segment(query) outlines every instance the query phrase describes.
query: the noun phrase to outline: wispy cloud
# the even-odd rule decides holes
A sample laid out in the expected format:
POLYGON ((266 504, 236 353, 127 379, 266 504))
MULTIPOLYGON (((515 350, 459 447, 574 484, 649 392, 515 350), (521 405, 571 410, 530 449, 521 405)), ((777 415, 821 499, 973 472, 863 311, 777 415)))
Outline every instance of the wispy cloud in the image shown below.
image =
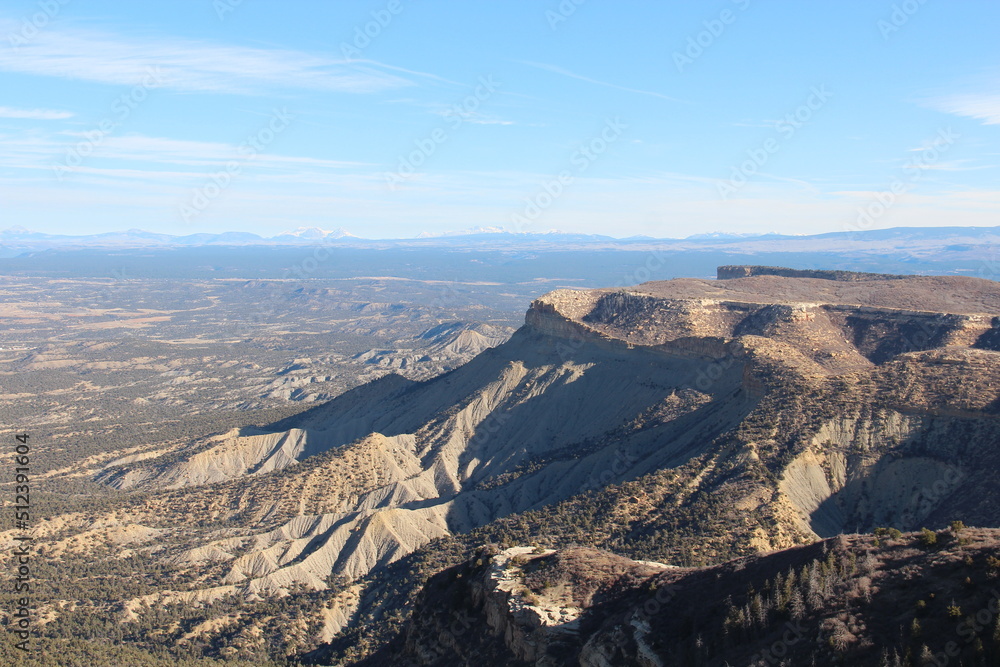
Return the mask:
MULTIPOLYGON (((238 147, 227 143, 194 141, 136 135, 107 138, 99 157, 112 159, 165 164, 201 166, 223 164, 227 161, 240 157, 238 147)), ((315 168, 339 168, 361 166, 362 163, 289 156, 261 153, 254 158, 254 163, 263 166, 276 167, 290 165, 308 165, 315 168)))
POLYGON ((765 178, 769 178, 775 181, 787 183, 798 186, 804 189, 818 194, 821 191, 813 184, 804 180, 790 177, 786 177, 764 172, 757 172, 758 175, 765 178))
POLYGON ((41 109, 22 109, 7 107, 0 107, 0 118, 21 119, 46 120, 58 120, 71 118, 75 115, 72 112, 55 110, 41 109))
POLYGON ((473 116, 465 119, 466 121, 474 124, 489 125, 515 125, 514 121, 505 120, 493 118, 479 117, 473 116))
POLYGON ((731 126, 742 127, 765 128, 774 128, 778 121, 751 121, 739 121, 730 123, 731 126))
POLYGON ((938 110, 960 116, 972 118, 983 121, 984 125, 1000 125, 1000 94, 966 94, 940 98, 930 101, 929 106, 938 110))
POLYGON ((156 71, 162 87, 185 92, 205 92, 256 95, 286 89, 303 89, 352 93, 368 93, 414 85, 412 77, 438 78, 431 75, 382 65, 373 61, 352 62, 293 50, 248 48, 175 38, 129 38, 82 30, 49 28, 16 49, 0 49, 0 71, 74 79, 116 85, 135 85, 152 71, 156 71))
MULTIPOLYGON (((295 178, 311 175, 321 176, 350 169, 374 168, 368 163, 276 154, 261 152, 249 161, 235 145, 222 142, 193 141, 140 135, 126 135, 119 137, 107 137, 93 151, 94 164, 73 168, 73 173, 101 175, 116 178, 147 178, 201 176, 234 160, 247 162, 258 173, 270 173, 272 178, 289 173, 295 178)), ((35 132, 18 135, 0 134, 0 166, 20 170, 50 170, 85 133, 65 131, 47 135, 35 132)))
MULTIPOLYGON (((992 165, 970 165, 971 160, 967 159, 956 160, 930 163, 910 162, 906 163, 909 168, 918 169, 928 171, 955 172, 971 171, 994 168, 992 165)), ((916 151, 922 149, 912 149, 916 151)))
POLYGON ((555 65, 525 61, 516 61, 526 65, 548 71, 564 76, 584 81, 590 83, 629 92, 656 97, 670 101, 679 102, 681 100, 657 92, 627 87, 608 82, 598 80, 571 72, 555 65))
POLYGON ((47 168, 48 163, 54 156, 59 154, 62 147, 61 143, 49 136, 44 136, 36 131, 18 134, 0 134, 0 167, 7 167, 17 169, 36 169, 47 168))
POLYGON ((455 108, 437 108, 430 112, 447 119, 459 119, 462 123, 466 123, 484 125, 515 125, 515 121, 506 120, 480 113, 475 111, 455 110, 455 108))

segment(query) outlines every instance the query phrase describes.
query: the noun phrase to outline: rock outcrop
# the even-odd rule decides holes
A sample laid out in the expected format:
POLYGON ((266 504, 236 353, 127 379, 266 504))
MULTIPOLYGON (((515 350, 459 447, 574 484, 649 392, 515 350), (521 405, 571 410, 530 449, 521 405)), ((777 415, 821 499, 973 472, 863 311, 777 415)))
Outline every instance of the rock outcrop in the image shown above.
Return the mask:
POLYGON ((798 269, 770 266, 738 265, 726 265, 717 268, 717 279, 722 280, 767 275, 798 278, 809 278, 844 281, 894 280, 908 278, 904 275, 831 270, 818 270, 798 269))
POLYGON ((706 665, 848 664, 852 665, 955 664, 987 665, 1000 649, 995 620, 1000 592, 995 584, 1000 565, 994 555, 1000 531, 957 527, 936 533, 844 536, 805 547, 740 559, 708 568, 671 568, 634 561, 593 549, 534 552, 528 548, 480 551, 473 560, 440 573, 425 584, 401 639, 364 663, 365 667, 387 664, 415 667, 482 664, 552 667, 582 667, 706 665))
MULTIPOLYGON (((129 521, 154 526, 178 498, 199 498, 200 512, 227 527, 202 534, 197 547, 171 552, 174 564, 207 565, 220 574, 201 585, 253 596, 285 592, 297 584, 323 590, 332 577, 378 585, 373 575, 438 538, 468 533, 506 517, 553 508, 552 517, 606 489, 635 489, 603 496, 602 532, 587 535, 596 542, 676 557, 682 528, 690 562, 716 561, 721 554, 771 550, 883 525, 912 529, 960 518, 984 526, 1000 525, 1000 485, 996 481, 1000 436, 1000 285, 975 279, 783 272, 727 269, 723 280, 680 279, 621 290, 556 290, 531 303, 523 326, 509 340, 450 372, 421 383, 388 376, 268 429, 244 429, 165 457, 109 467, 98 479, 118 488, 143 490, 144 504, 129 521)), ((357 615, 356 595, 349 609, 328 609, 325 634, 331 636, 357 615)))

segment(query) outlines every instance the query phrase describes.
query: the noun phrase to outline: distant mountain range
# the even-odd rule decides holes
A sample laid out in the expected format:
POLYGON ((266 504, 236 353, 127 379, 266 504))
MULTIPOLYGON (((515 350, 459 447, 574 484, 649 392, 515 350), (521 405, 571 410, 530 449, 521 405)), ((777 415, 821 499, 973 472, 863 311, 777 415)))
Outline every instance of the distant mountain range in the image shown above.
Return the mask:
POLYGON ((20 226, 16 226, 0 232, 0 247, 36 250, 53 248, 96 247, 129 248, 219 245, 231 246, 250 245, 297 245, 331 241, 348 241, 359 238, 342 229, 329 231, 314 227, 307 228, 303 227, 268 238, 247 232, 199 233, 181 236, 151 232, 136 228, 122 231, 85 235, 55 235, 32 231, 20 226))
POLYGON ((340 228, 331 231, 313 227, 303 227, 267 238, 250 232, 197 233, 179 236, 136 229, 88 235, 52 235, 16 226, 0 232, 0 256, 12 257, 22 253, 53 249, 109 248, 120 249, 211 246, 275 246, 324 245, 366 248, 395 247, 446 247, 568 249, 626 248, 639 249, 654 247, 666 250, 733 249, 760 251, 825 251, 844 249, 875 251, 904 247, 943 247, 958 251, 962 244, 1000 244, 1000 227, 907 227, 862 231, 840 231, 813 235, 702 233, 682 239, 639 236, 620 238, 603 235, 562 232, 555 230, 537 233, 516 233, 493 227, 434 235, 424 233, 415 238, 401 239, 365 239, 340 228))

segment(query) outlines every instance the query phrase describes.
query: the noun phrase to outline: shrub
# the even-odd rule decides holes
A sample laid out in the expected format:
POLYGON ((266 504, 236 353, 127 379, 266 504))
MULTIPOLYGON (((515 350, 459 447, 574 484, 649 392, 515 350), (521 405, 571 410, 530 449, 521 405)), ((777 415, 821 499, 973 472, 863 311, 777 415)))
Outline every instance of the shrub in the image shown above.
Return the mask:
POLYGON ((921 529, 920 538, 921 543, 926 547, 934 546, 937 542, 938 538, 936 533, 925 527, 921 529))

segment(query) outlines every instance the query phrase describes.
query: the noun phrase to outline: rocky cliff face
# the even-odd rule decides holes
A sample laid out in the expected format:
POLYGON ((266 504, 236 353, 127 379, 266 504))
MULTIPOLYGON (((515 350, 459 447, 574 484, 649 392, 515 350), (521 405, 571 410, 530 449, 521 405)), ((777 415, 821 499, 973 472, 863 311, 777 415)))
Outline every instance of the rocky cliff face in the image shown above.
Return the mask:
POLYGON ((734 265, 726 265, 717 268, 717 279, 722 280, 766 275, 799 278, 810 278, 853 282, 854 281, 885 280, 902 279, 908 277, 903 275, 829 270, 804 270, 770 266, 734 265))
POLYGON ((213 526, 157 531, 155 541, 173 565, 205 571, 191 594, 204 601, 235 593, 252 596, 286 592, 297 584, 323 591, 333 578, 358 582, 368 593, 338 597, 324 613, 324 636, 330 638, 362 617, 380 584, 377 574, 435 540, 487 529, 508 517, 543 516, 550 539, 634 549, 666 561, 716 562, 725 555, 790 547, 826 536, 887 525, 909 529, 959 518, 980 525, 1000 525, 998 490, 1000 355, 997 349, 1000 285, 968 278, 789 275, 750 270, 746 277, 649 283, 625 290, 555 291, 530 304, 524 325, 510 340, 451 372, 421 383, 391 376, 350 392, 295 419, 266 429, 243 429, 159 459, 113 465, 97 476, 109 485, 145 492, 119 520, 142 526, 184 526, 192 504, 213 526), (589 526, 567 529, 575 516, 598 500, 605 504, 589 526))
POLYGON ((654 563, 637 562, 594 549, 573 548, 555 552, 520 548, 480 551, 473 560, 440 573, 425 585, 401 639, 364 664, 396 664, 411 667, 475 664, 598 667, 635 664, 643 667, 805 664, 856 665, 954 664, 991 665, 1000 648, 997 620, 999 563, 994 555, 1000 531, 957 527, 936 533, 840 537, 809 546, 745 558, 707 568, 670 568, 654 563))
MULTIPOLYGON (((435 576, 424 588, 412 622, 398 644, 397 655, 420 665, 466 665, 473 658, 486 664, 554 666, 568 664, 607 665, 602 648, 585 645, 594 625, 588 622, 595 609, 606 608, 643 583, 670 568, 660 563, 638 562, 603 551, 578 547, 560 551, 518 546, 501 551, 492 547, 479 550, 474 560, 435 576)), ((388 659, 384 654, 371 662, 388 659)))

